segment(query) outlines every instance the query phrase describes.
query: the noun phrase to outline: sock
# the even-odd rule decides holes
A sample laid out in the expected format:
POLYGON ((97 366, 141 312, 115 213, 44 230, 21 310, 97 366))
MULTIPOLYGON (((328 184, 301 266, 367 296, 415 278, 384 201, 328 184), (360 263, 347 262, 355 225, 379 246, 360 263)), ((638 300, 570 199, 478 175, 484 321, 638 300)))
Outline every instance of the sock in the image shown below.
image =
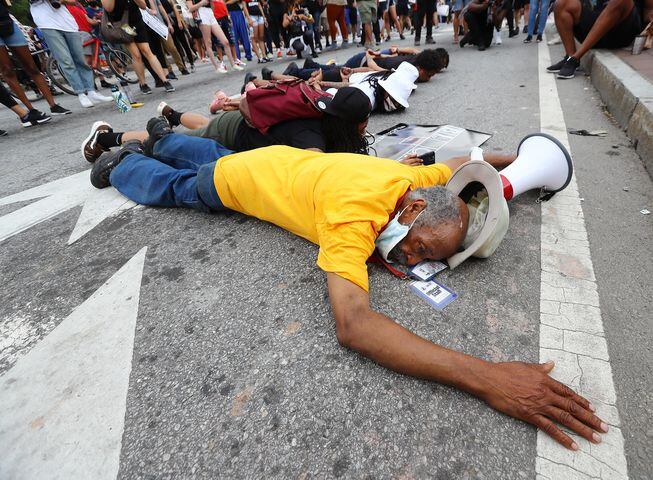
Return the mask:
POLYGON ((121 140, 123 133, 121 132, 116 133, 112 131, 107 132, 103 132, 98 134, 97 139, 98 144, 105 149, 109 149, 113 147, 117 147, 121 146, 121 140))
POLYGON ((172 127, 176 127, 180 125, 181 123, 181 117, 183 113, 184 112, 179 112, 173 109, 171 109, 171 111, 167 118, 169 122, 172 127))

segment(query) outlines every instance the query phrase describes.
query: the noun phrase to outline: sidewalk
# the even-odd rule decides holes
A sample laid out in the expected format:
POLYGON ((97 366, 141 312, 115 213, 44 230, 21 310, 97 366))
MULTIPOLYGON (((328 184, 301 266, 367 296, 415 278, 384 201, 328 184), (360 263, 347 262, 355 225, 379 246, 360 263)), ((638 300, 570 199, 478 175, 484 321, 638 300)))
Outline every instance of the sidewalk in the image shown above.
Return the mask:
POLYGON ((608 109, 620 126, 625 129, 628 135, 635 145, 637 152, 641 158, 650 176, 653 177, 653 50, 647 50, 638 55, 632 55, 629 50, 624 49, 615 51, 597 50, 591 50, 582 60, 583 67, 590 75, 593 84, 600 94, 608 109))

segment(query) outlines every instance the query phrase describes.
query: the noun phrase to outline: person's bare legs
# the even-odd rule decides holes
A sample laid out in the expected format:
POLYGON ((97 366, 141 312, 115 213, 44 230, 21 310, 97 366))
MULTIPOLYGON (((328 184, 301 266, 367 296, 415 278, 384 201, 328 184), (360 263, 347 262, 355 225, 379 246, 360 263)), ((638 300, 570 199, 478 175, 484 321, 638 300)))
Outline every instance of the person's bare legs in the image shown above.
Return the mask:
POLYGON ((12 62, 8 55, 7 49, 4 47, 0 47, 0 72, 13 93, 30 111, 34 108, 28 99, 25 92, 17 78, 15 71, 14 71, 12 62))
MULTIPOLYGON (((51 91, 44 77, 35 64, 27 46, 21 46, 19 47, 10 47, 13 53, 18 59, 22 65, 24 70, 27 74, 32 79, 51 108, 56 104, 51 91)), ((15 73, 13 70, 13 65, 10 60, 6 49, 0 48, 7 57, 6 59, 11 66, 12 72, 15 78, 15 73)), ((5 66, 5 59, 0 55, 0 62, 5 66)), ((6 80, 7 77, 4 73, 4 68, 2 68, 3 74, 6 80)))
POLYGON ((9 108, 20 118, 22 118, 26 116, 29 112, 22 107, 18 105, 14 105, 14 106, 9 108))
POLYGON ((634 6, 633 0, 610 0, 607 5, 597 18, 585 39, 577 50, 573 33, 573 27, 580 20, 581 8, 581 4, 579 0, 557 0, 554 9, 556 26, 567 55, 572 56, 578 60, 590 49, 595 45, 614 27, 628 18, 631 13, 634 6))
POLYGON ((147 59, 152 69, 157 75, 162 82, 167 82, 168 80, 158 59, 151 50, 148 43, 137 43, 138 48, 143 56, 147 59))
POLYGON ((454 12, 453 17, 453 23, 454 37, 453 42, 458 44, 459 40, 459 32, 460 22, 459 18, 460 16, 460 12, 454 12))
POLYGON ((209 124, 210 120, 206 117, 198 113, 192 112, 185 112, 181 114, 180 121, 181 125, 188 129, 195 129, 199 128, 204 127, 209 124))
POLYGON ((219 68, 218 67, 218 63, 216 59, 212 48, 211 37, 211 25, 200 24, 200 29, 202 34, 204 46, 205 50, 209 57, 215 69, 219 68))
POLYGON ((212 25, 211 24, 210 29, 212 34, 215 35, 223 47, 225 53, 229 59, 232 66, 234 65, 234 57, 227 39, 224 33, 219 24, 216 23, 212 25))
POLYGON ((132 64, 140 85, 145 85, 145 69, 141 54, 139 48, 135 42, 130 42, 132 43, 125 44, 131 56, 132 60, 132 64))

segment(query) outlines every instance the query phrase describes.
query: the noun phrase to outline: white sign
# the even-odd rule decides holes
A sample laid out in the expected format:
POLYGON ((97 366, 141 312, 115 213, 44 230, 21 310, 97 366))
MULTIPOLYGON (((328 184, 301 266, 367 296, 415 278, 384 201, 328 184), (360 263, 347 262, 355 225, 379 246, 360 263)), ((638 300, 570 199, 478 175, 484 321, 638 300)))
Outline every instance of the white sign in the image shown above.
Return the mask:
POLYGON ((146 24, 160 36, 164 39, 167 40, 169 32, 167 25, 161 20, 156 16, 152 14, 148 11, 144 9, 140 9, 143 20, 146 24))

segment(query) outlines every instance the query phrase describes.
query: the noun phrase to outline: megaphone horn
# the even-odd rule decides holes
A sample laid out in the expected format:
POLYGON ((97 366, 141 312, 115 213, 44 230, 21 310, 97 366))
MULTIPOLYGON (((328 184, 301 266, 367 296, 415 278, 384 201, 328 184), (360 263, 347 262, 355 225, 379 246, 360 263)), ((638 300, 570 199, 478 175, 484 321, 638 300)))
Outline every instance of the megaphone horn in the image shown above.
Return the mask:
POLYGON ((536 188, 540 189, 542 193, 540 200, 548 200, 556 193, 564 189, 570 182, 573 172, 573 166, 571 157, 568 151, 555 137, 542 133, 535 133, 527 136, 520 142, 517 153, 517 158, 506 168, 499 173, 503 185, 504 199, 509 200, 522 193, 536 188))

